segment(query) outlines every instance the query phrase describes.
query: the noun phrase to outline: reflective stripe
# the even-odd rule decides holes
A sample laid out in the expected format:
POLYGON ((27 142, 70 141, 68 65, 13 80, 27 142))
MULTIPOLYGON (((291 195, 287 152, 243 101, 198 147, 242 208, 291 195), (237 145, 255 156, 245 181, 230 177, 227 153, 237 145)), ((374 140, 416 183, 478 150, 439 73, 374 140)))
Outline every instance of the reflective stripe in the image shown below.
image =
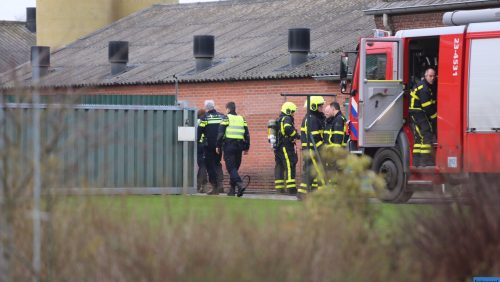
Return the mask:
MULTIPOLYGON (((313 165, 317 173, 317 174, 321 181, 322 185, 325 185, 325 183, 323 175, 317 162, 316 161, 315 157, 313 155, 313 150, 310 149, 309 152, 313 165)), ((312 183, 317 182, 317 179, 314 179, 316 180, 312 183)))
POLYGON ((296 135, 296 131, 294 130, 290 136, 292 137, 296 135))
POLYGON ((211 119, 207 120, 207 124, 220 124, 222 120, 223 119, 218 118, 220 119, 211 119))
POLYGON ((344 135, 344 132, 342 131, 333 131, 333 134, 340 135, 344 135))
POLYGON ((432 115, 431 118, 432 119, 438 118, 437 117, 437 113, 436 113, 432 115))
POLYGON ((298 189, 297 191, 300 193, 307 194, 307 190, 303 189, 298 189))
POLYGON ((314 135, 323 134, 324 131, 322 130, 318 130, 320 131, 312 131, 311 134, 314 135))
POLYGON ((334 143, 326 145, 328 148, 336 148, 341 147, 341 144, 337 144, 334 143))
POLYGON ((229 114, 227 115, 228 119, 228 125, 226 129, 225 136, 225 138, 230 139, 234 139, 243 140, 244 138, 245 129, 246 123, 243 117, 238 115, 233 115, 229 114))
POLYGON ((291 177, 291 167, 290 160, 285 147, 282 148, 284 154, 287 167, 287 180, 293 179, 291 177))
POLYGON ((426 102, 421 105, 423 107, 427 107, 433 104, 433 102, 431 99, 430 101, 426 102))
POLYGON ((285 183, 285 181, 283 180, 275 180, 275 183, 278 183, 276 184, 281 183, 285 183))
POLYGON ((420 153, 423 154, 430 154, 431 152, 431 150, 420 150, 420 153))
POLYGON ((279 185, 275 185, 275 189, 285 189, 285 186, 281 184, 279 185))
MULTIPOLYGON (((302 143, 302 147, 308 147, 309 144, 311 147, 315 145, 312 143, 306 144, 308 143, 302 143)), ((323 143, 323 141, 320 141, 316 143, 316 147, 318 147, 322 145, 323 143)))
POLYGON ((430 148, 433 147, 429 144, 421 144, 421 148, 430 148))

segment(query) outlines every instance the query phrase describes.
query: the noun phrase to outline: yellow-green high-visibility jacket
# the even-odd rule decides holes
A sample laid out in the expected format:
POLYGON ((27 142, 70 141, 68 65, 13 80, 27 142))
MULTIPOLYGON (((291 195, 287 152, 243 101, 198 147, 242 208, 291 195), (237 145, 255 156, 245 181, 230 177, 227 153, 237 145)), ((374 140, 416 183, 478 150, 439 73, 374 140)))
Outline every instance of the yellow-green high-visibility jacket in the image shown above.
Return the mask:
POLYGON ((234 113, 230 113, 226 116, 225 116, 220 124, 218 138, 217 142, 218 146, 221 146, 224 140, 238 140, 246 142, 249 146, 250 142, 250 138, 247 123, 243 117, 234 113))

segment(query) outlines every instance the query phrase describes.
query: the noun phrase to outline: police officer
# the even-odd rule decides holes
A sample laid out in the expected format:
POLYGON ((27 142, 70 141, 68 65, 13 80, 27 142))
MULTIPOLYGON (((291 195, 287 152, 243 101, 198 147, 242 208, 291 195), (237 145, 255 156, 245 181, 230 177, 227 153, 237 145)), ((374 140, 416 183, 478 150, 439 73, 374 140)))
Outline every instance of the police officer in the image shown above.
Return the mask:
POLYGON ((309 111, 304 118, 301 125, 301 137, 303 162, 302 181, 298 190, 297 197, 301 199, 310 191, 317 189, 319 185, 324 185, 321 173, 321 165, 317 157, 317 153, 323 144, 323 136, 325 116, 322 111, 325 101, 322 96, 310 96, 310 102, 309 111))
POLYGON ((295 148, 295 141, 300 138, 294 126, 294 113, 296 112, 297 108, 295 104, 291 102, 285 102, 282 106, 280 115, 277 121, 277 139, 274 150, 275 156, 275 187, 278 193, 285 193, 285 187, 290 195, 295 195, 297 191, 295 176, 296 172, 297 156, 295 148))
POLYGON ((416 88, 411 91, 410 96, 409 114, 410 118, 410 122, 414 135, 415 141, 413 151, 413 162, 414 166, 434 166, 435 162, 432 153, 432 144, 434 136, 436 132, 437 108, 436 105, 436 95, 435 70, 429 67, 425 72, 424 80, 418 83, 416 88))
MULTIPOLYGON (((198 167, 197 178, 197 190, 200 194, 206 192, 205 189, 208 182, 207 171, 205 163, 205 157, 204 150, 207 145, 205 136, 202 134, 198 140, 197 145, 197 163, 198 167)), ((201 122, 201 118, 205 115, 206 112, 203 108, 198 111, 198 118, 197 125, 199 126, 201 122)))
POLYGON ((236 113, 236 106, 234 102, 228 102, 226 105, 226 110, 227 114, 223 119, 220 125, 217 141, 217 149, 220 154, 221 148, 222 149, 227 170, 230 176, 230 188, 228 196, 234 196, 237 188, 237 196, 239 197, 243 196, 244 190, 247 188, 243 186, 241 178, 238 173, 242 158, 242 153, 247 154, 250 147, 250 137, 247 124, 244 118, 236 113))
POLYGON ((200 140, 203 135, 206 140, 206 146, 204 149, 205 159, 205 163, 209 177, 209 181, 212 187, 207 193, 210 195, 216 195, 223 191, 223 177, 221 161, 221 155, 216 152, 217 138, 219 130, 219 126, 223 119, 224 115, 215 110, 215 105, 213 100, 205 100, 205 108, 207 112, 200 119, 198 134, 198 140, 200 140))

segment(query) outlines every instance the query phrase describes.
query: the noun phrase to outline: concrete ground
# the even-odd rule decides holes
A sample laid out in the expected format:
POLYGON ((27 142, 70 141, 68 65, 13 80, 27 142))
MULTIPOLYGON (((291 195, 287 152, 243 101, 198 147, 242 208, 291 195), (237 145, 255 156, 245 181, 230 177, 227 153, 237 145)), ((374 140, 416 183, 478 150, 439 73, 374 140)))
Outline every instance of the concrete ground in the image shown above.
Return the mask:
MULTIPOLYGON (((407 204, 441 204, 453 202, 451 196, 440 192, 416 192, 407 204)), ((284 200, 295 201, 298 199, 294 196, 277 194, 269 193, 246 193, 243 197, 247 199, 255 199, 278 200, 284 200)), ((210 196, 203 193, 192 194, 195 196, 208 197, 229 197, 225 194, 221 194, 217 196, 210 196)), ((382 203, 377 198, 373 198, 373 203, 382 203)))

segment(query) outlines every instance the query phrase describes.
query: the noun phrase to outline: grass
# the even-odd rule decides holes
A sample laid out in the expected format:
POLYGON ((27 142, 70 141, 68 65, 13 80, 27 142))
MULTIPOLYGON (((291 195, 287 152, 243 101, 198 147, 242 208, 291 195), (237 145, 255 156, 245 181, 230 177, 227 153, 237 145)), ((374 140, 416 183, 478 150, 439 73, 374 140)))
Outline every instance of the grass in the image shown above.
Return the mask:
MULTIPOLYGON (((90 198, 90 203, 117 213, 120 216, 136 217, 142 221, 153 223, 158 223, 166 217, 173 222, 181 222, 189 218, 193 217, 200 221, 204 221, 219 217, 224 214, 234 220, 243 218, 259 223, 267 223, 285 215, 288 220, 293 221, 296 214, 301 212, 304 207, 304 202, 284 200, 256 199, 201 196, 181 196, 177 195, 159 196, 137 196, 123 195, 121 196, 94 196, 90 198)), ((413 214, 422 213, 429 209, 427 205, 398 205, 381 203, 376 205, 379 213, 376 219, 376 226, 381 230, 389 230, 413 214)), ((70 197, 60 202, 65 206, 73 206, 81 200, 89 200, 89 198, 70 197)))
MULTIPOLYGON (((220 217, 222 213, 228 215, 234 219, 243 218, 263 223, 285 213, 292 215, 296 211, 300 210, 302 203, 295 201, 285 201, 277 200, 257 199, 199 196, 180 196, 176 195, 162 196, 125 196, 97 196, 91 197, 91 203, 118 213, 123 216, 132 216, 145 221, 153 223, 158 222, 167 217, 174 222, 178 222, 186 219, 190 217, 194 217, 200 220, 208 220, 214 217, 220 217)), ((72 206, 82 200, 88 200, 89 198, 71 197, 61 202, 64 205, 72 206)))

